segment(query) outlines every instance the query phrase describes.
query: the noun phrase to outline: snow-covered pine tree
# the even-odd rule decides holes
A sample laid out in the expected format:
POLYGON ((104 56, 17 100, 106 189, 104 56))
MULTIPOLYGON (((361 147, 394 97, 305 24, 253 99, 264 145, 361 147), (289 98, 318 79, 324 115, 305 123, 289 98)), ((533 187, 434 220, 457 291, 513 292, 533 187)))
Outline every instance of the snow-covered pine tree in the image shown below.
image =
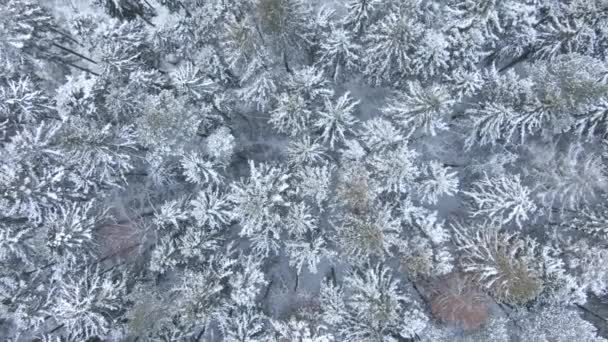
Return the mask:
POLYGON ((419 303, 402 288, 402 284, 392 277, 390 269, 379 266, 370 266, 365 269, 355 269, 345 277, 343 288, 326 283, 321 290, 321 295, 323 300, 322 309, 324 320, 329 326, 340 338, 348 340, 363 340, 409 338, 416 336, 426 327, 429 319, 422 311, 419 303))

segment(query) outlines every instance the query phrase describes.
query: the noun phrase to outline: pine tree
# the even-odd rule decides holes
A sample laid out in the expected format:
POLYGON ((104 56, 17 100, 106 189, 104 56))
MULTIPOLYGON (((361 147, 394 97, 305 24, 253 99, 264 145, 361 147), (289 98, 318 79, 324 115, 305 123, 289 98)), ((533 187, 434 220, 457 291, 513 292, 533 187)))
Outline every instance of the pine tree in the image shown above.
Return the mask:
POLYGON ((372 266, 366 270, 354 271, 345 278, 344 288, 338 288, 328 284, 321 289, 321 295, 323 299, 322 309, 325 322, 335 329, 339 337, 348 340, 354 339, 364 341, 388 338, 411 338, 421 332, 427 324, 428 320, 416 302, 402 290, 400 282, 392 277, 389 269, 378 266, 372 266))
POLYGON ((445 167, 436 161, 432 161, 428 166, 426 173, 428 178, 421 181, 419 192, 422 194, 423 201, 433 204, 437 203, 439 196, 449 195, 450 196, 455 194, 458 190, 459 186, 459 182, 454 172, 450 172, 449 168, 445 167))
POLYGON ((335 224, 336 236, 336 241, 342 254, 351 259, 356 263, 365 261, 370 257, 377 257, 381 258, 392 255, 392 250, 401 243, 400 232, 400 222, 392 215, 391 208, 385 207, 380 208, 376 208, 366 216, 358 216, 346 214, 347 216, 343 217, 340 222, 335 224))
POLYGON ((321 163, 325 161, 329 158, 326 148, 318 141, 313 140, 309 135, 303 135, 302 137, 292 141, 289 144, 287 150, 288 157, 290 164, 298 167, 306 165, 313 165, 321 163))
POLYGON ((346 78, 345 74, 354 71, 358 67, 362 49, 360 45, 354 42, 352 37, 349 32, 341 28, 332 27, 331 31, 325 40, 321 42, 318 54, 320 55, 319 59, 317 63, 322 67, 328 71, 334 81, 337 81, 346 78))
POLYGON ((393 125, 390 121, 380 118, 373 118, 362 123, 362 130, 357 134, 367 147, 370 151, 389 149, 402 143, 406 140, 405 136, 401 130, 393 125))
POLYGON ((345 27, 352 30, 359 36, 363 35, 366 29, 370 24, 373 21, 376 7, 380 6, 380 1, 376 0, 351 0, 346 4, 348 11, 347 16, 343 19, 345 27))
POLYGON ((374 85, 394 85, 412 69, 412 55, 423 34, 423 28, 421 23, 416 20, 417 16, 412 13, 416 10, 406 5, 401 8, 391 10, 384 19, 375 23, 370 27, 363 46, 368 53, 363 63, 365 67, 364 73, 368 76, 374 85))
POLYGON ((454 227, 455 235, 455 242, 462 254, 460 261, 462 269, 466 272, 471 273, 498 301, 513 304, 522 304, 533 300, 542 290, 542 281, 539 276, 538 267, 535 263, 537 243, 529 239, 522 239, 516 234, 504 233, 493 227, 475 227, 467 229, 460 226, 454 227))
MULTIPOLYGON (((604 168, 601 158, 590 153, 584 155, 582 146, 575 143, 562 152, 557 152, 557 146, 542 147, 540 149, 545 151, 543 156, 538 156, 532 159, 533 170, 531 174, 537 177, 538 183, 537 193, 541 203, 550 212, 560 213, 566 210, 574 210, 590 202, 605 190, 607 182, 604 168)), ((538 150, 538 147, 531 150, 538 150)))
POLYGON ((403 194, 407 193, 413 189, 415 179, 420 175, 421 171, 417 162, 419 154, 404 144, 394 150, 390 150, 373 155, 369 162, 371 169, 375 172, 375 177, 378 181, 377 187, 378 191, 382 191, 392 193, 403 194))
POLYGON ((52 304, 47 310, 52 319, 65 329, 65 335, 75 338, 82 338, 86 339, 93 336, 104 336, 108 334, 113 324, 111 313, 120 310, 125 290, 124 279, 113 280, 110 275, 104 275, 98 269, 84 270, 84 274, 71 274, 63 276, 59 282, 53 286, 49 293, 53 294, 52 304))
POLYGON ((297 136, 308 130, 311 113, 305 101, 301 96, 282 93, 277 99, 277 103, 275 109, 270 114, 270 118, 269 123, 273 125, 277 131, 292 136, 297 136))
POLYGON ((328 98, 325 99, 325 105, 324 110, 317 113, 318 116, 314 122, 314 126, 321 130, 321 140, 325 143, 329 143, 330 148, 333 149, 338 144, 343 142, 347 134, 349 134, 352 128, 350 128, 359 121, 354 117, 353 112, 360 101, 353 101, 351 98, 349 93, 346 93, 338 98, 335 102, 328 98))
POLYGON ((521 178, 517 176, 507 175, 491 178, 484 174, 484 178, 473 184, 474 187, 472 191, 465 191, 464 194, 470 197, 474 203, 475 207, 471 214, 472 217, 482 216, 487 216, 492 222, 498 225, 504 225, 513 222, 521 228, 523 223, 530 219, 529 215, 535 213, 538 208, 531 198, 532 190, 521 184, 521 178))
POLYGON ((450 112, 454 103, 450 96, 448 91, 444 87, 437 85, 423 88, 419 82, 408 83, 407 90, 404 94, 396 96, 382 112, 401 124, 407 130, 423 129, 425 133, 436 135, 438 130, 447 130, 448 127, 445 121, 446 117, 450 112))
POLYGON ((240 235, 251 239, 254 250, 265 255, 276 252, 279 245, 281 226, 281 208, 290 206, 288 195, 291 190, 289 182, 290 174, 284 174, 282 170, 266 164, 255 165, 251 160, 249 164, 251 174, 248 179, 243 181, 239 184, 234 184, 231 198, 235 205, 234 213, 240 222, 242 229, 240 235))
POLYGON ((566 308, 550 307, 538 309, 530 313, 521 315, 519 321, 523 326, 523 330, 518 338, 529 340, 544 340, 567 341, 572 337, 583 338, 588 341, 600 342, 606 340, 602 337, 597 336, 596 328, 590 323, 582 319, 579 314, 572 310, 566 308))

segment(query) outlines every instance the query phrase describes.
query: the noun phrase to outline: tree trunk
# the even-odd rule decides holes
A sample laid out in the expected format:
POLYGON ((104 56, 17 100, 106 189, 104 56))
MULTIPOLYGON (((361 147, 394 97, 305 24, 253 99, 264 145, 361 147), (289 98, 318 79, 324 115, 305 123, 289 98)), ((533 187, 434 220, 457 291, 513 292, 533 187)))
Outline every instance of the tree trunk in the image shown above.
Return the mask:
POLYGON ((202 337, 206 330, 207 329, 203 328, 196 337, 195 340, 195 341, 199 342, 197 341, 200 341, 201 337, 202 337))
POLYGON ((88 61, 94 64, 97 64, 97 62, 92 59, 85 56, 71 49, 62 46, 53 42, 52 45, 62 50, 79 57, 88 61))
POLYGON ((144 0, 144 2, 150 9, 155 10, 155 8, 146 0, 144 0))
POLYGON ((587 313, 595 317, 604 321, 608 321, 608 319, 602 316, 595 312, 583 305, 577 304, 575 304, 578 308, 587 313))
POLYGON ((524 61, 532 54, 532 51, 530 48, 519 56, 514 59, 506 65, 500 68, 499 71, 501 73, 511 68, 524 61))
POLYGON ((63 64, 76 68, 80 70, 91 74, 95 76, 99 76, 101 75, 95 72, 94 72, 87 68, 78 66, 78 65, 72 63, 58 58, 54 58, 51 60, 53 60, 62 64, 63 64))
POLYGON ((288 61, 287 53, 284 50, 283 52, 283 61, 286 71, 290 74, 292 74, 292 71, 289 66, 288 61))
POLYGON ((185 12, 187 17, 192 17, 192 15, 190 11, 185 7, 181 1, 178 2, 178 3, 181 8, 184 9, 185 12))
POLYGON ((84 47, 84 45, 67 33, 64 32, 59 30, 52 27, 48 27, 49 30, 54 32, 60 35, 73 42, 82 47, 84 47))
POLYGON ((137 13, 137 16, 141 18, 145 23, 152 27, 156 27, 156 25, 154 24, 142 15, 143 14, 137 13))
POLYGON ((268 296, 270 292, 271 286, 273 285, 274 279, 271 279, 270 282, 269 282, 263 297, 262 299, 264 300, 267 299, 268 296))
POLYGON ((335 269, 334 267, 331 267, 331 277, 333 285, 333 286, 337 286, 337 280, 336 276, 335 269))
POLYGON ((47 333, 49 334, 49 335, 59 330, 65 326, 65 323, 64 323, 62 324, 61 324, 57 326, 47 333))

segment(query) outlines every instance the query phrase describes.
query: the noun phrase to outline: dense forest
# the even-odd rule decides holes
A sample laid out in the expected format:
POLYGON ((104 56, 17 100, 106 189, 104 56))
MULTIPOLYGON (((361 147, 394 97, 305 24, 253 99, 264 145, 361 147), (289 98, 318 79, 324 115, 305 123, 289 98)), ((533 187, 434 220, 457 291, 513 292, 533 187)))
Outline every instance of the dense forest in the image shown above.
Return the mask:
POLYGON ((0 341, 126 341, 357 342, 535 342, 608 341, 608 0, 0 0, 0 341))

